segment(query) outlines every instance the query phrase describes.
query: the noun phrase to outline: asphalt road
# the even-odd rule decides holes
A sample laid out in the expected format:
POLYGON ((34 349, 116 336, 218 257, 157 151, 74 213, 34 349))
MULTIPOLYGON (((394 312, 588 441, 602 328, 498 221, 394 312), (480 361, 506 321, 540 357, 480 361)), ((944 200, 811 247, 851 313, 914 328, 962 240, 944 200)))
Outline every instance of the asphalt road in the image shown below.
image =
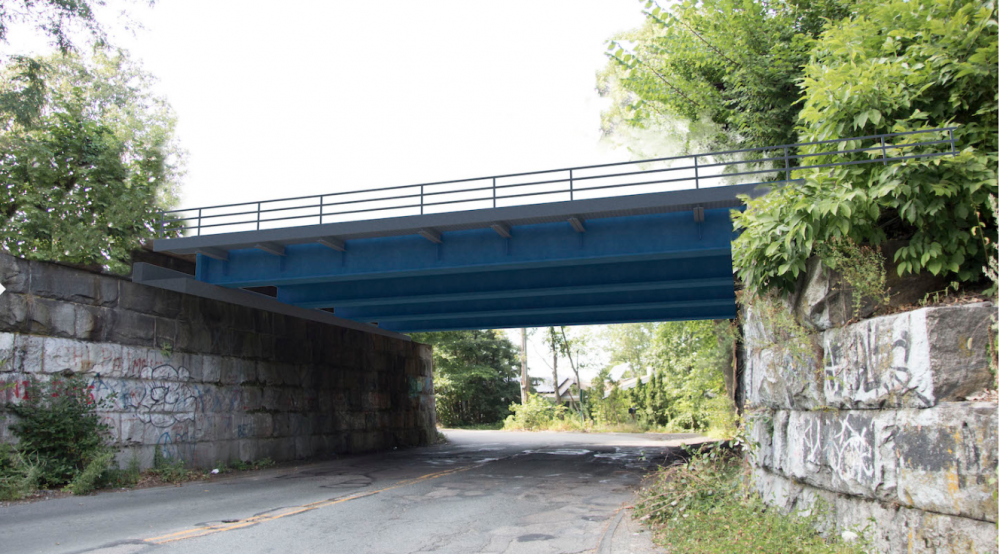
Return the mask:
POLYGON ((60 553, 130 554, 135 553, 346 553, 350 554, 426 552, 497 553, 656 552, 645 534, 619 509, 629 503, 644 474, 657 464, 677 456, 681 442, 699 440, 695 435, 648 435, 447 431, 449 444, 303 464, 172 487, 162 487, 49 500, 0 508, 0 554, 60 553))

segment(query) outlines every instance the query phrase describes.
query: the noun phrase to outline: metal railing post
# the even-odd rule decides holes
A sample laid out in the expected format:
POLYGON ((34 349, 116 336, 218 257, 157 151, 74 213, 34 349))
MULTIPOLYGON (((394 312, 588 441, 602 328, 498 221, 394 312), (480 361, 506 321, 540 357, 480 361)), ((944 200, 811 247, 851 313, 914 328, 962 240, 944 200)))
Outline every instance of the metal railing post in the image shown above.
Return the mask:
POLYGON ((492 190, 493 204, 493 208, 496 208, 496 177, 492 177, 492 190))
POLYGON ((785 181, 787 182, 791 181, 790 176, 789 158, 788 153, 788 148, 786 145, 784 148, 784 155, 785 169, 786 177, 785 181))
POLYGON ((569 184, 570 200, 573 201, 574 199, 574 186, 573 173, 573 169, 569 169, 569 184))
POLYGON ((424 212, 424 185, 420 185, 420 214, 422 215, 424 212))
POLYGON ((696 190, 699 189, 699 182, 698 161, 698 157, 696 154, 694 157, 695 185, 696 190))
POLYGON ((324 208, 325 196, 320 196, 319 213, 319 224, 322 225, 323 223, 324 208))
POLYGON ((257 202, 256 224, 256 228, 259 232, 260 229, 261 211, 261 202, 257 202))
POLYGON ((202 210, 200 207, 198 210, 198 216, 197 235, 195 236, 200 236, 202 221, 202 210))
POLYGON ((160 213, 160 219, 158 231, 157 236, 158 238, 162 238, 164 234, 165 230, 165 212, 161 210, 160 213))
POLYGON ((951 146, 951 151, 953 155, 953 157, 957 157, 957 152, 955 146, 954 138, 953 133, 953 129, 948 129, 949 139, 951 146))
POLYGON ((881 147, 883 155, 883 165, 887 165, 887 153, 885 139, 885 135, 882 135, 880 138, 881 143, 881 147))

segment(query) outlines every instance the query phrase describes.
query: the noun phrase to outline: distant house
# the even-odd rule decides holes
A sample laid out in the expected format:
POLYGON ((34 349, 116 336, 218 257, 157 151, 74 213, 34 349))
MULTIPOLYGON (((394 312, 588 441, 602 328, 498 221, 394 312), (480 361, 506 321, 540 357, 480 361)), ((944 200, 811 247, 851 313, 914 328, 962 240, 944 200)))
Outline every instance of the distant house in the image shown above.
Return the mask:
MULTIPOLYGON (((651 376, 647 375, 643 377, 623 379, 617 382, 619 390, 623 391, 635 388, 640 381, 644 384, 648 382, 651 376)), ((610 394, 611 388, 609 385, 606 389, 604 394, 605 398, 610 394)))
MULTIPOLYGON (((560 398, 563 404, 570 403, 571 398, 575 401, 578 397, 578 393, 575 387, 576 383, 575 377, 569 377, 561 380, 559 386, 560 398)), ((536 394, 551 401, 555 400, 554 388, 551 383, 546 381, 538 384, 534 387, 536 394)), ((591 381, 587 380, 581 380, 581 388, 584 390, 589 390, 591 386, 591 381)))

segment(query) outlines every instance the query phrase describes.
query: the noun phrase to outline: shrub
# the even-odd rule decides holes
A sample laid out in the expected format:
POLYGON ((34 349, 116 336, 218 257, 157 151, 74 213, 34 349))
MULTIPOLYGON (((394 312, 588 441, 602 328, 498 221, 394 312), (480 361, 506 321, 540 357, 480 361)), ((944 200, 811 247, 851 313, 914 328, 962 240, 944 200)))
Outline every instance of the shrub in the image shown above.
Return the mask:
POLYGON ((859 246, 849 239, 836 238, 819 250, 825 263, 842 276, 841 292, 850 293, 852 304, 852 317, 857 318, 861 316, 863 306, 867 303, 873 303, 876 310, 889 304, 889 297, 884 258, 877 248, 870 246, 859 246))
POLYGON ((705 452, 693 453, 686 463, 661 469, 640 492, 640 498, 635 507, 635 515, 653 527, 655 540, 672 553, 714 553, 736 554, 766 552, 780 552, 788 554, 859 554, 865 552, 864 533, 857 533, 861 539, 848 544, 838 537, 824 538, 816 529, 821 523, 822 506, 814 506, 811 514, 804 516, 797 514, 787 515, 767 505, 749 488, 743 474, 746 468, 736 456, 717 448, 705 452))
POLYGON ((109 426, 101 421, 96 411, 111 399, 96 401, 84 379, 79 376, 57 377, 47 382, 35 380, 29 381, 26 387, 26 396, 20 403, 14 404, 8 408, 19 418, 10 428, 18 439, 18 450, 23 454, 38 460, 41 470, 41 486, 60 486, 71 482, 106 450, 110 437, 109 426))
POLYGON ((221 472, 227 472, 231 470, 238 471, 245 471, 266 469, 275 465, 275 463, 270 457, 265 457, 257 460, 244 461, 238 459, 230 463, 220 462, 216 468, 221 472))
POLYGON ((734 403, 727 395, 717 395, 705 402, 705 414, 708 429, 707 435, 714 438, 731 439, 736 436, 738 429, 737 425, 738 421, 738 416, 736 412, 734 403))
POLYGON ((141 477, 141 463, 137 455, 133 452, 129 460, 125 469, 117 468, 110 468, 102 477, 102 484, 109 487, 134 487, 139 481, 141 477))
POLYGON ((192 473, 185 466, 184 460, 180 459, 172 460, 167 458, 163 455, 161 445, 156 445, 154 449, 153 467, 150 471, 165 481, 172 483, 180 483, 189 479, 192 473))
POLYGON ((0 500, 18 500, 37 490, 41 477, 41 468, 36 459, 27 457, 8 444, 0 444, 0 500))
POLYGON ((89 494, 105 481, 108 475, 108 471, 111 467, 115 454, 113 450, 95 450, 91 459, 83 470, 76 475, 66 488, 75 495, 89 494))
POLYGON ((528 402, 524 404, 512 403, 510 409, 514 414, 507 417, 504 426, 504 430, 530 430, 542 428, 557 419, 561 419, 566 410, 565 406, 557 406, 546 399, 536 395, 529 395, 528 402))
MULTIPOLYGON (((997 223, 988 207, 989 196, 997 192, 997 29, 995 4, 978 0, 892 0, 884 2, 858 2, 853 16, 830 24, 815 44, 801 84, 803 92, 798 139, 805 142, 955 126, 956 156, 931 157, 881 164, 874 163, 795 171, 804 181, 788 185, 748 203, 747 211, 734 214, 736 228, 743 232, 733 245, 734 266, 751 293, 770 289, 792 290, 810 258, 828 241, 844 236, 859 244, 879 244, 888 238, 908 241, 896 251, 894 260, 899 275, 926 271, 956 281, 980 280, 988 258, 983 236, 996 236, 997 223)), ((948 138, 945 132, 939 136, 913 135, 896 137, 889 144, 888 157, 940 152, 942 145, 923 145, 904 150, 892 149, 892 145, 948 138)), ((880 153, 848 153, 852 149, 872 146, 870 142, 841 143, 846 153, 808 158, 809 165, 879 158, 880 153)), ((804 154, 830 151, 827 145, 802 148, 804 154)))

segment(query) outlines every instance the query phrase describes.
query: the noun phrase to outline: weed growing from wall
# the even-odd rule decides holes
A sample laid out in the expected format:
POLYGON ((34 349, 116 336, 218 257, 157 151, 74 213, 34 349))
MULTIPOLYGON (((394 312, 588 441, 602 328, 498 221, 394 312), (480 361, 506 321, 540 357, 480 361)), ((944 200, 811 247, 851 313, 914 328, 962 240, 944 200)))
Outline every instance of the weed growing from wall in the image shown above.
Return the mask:
POLYGON ((114 488, 131 488, 138 484, 142 475, 140 459, 134 450, 124 469, 113 467, 105 472, 102 478, 102 484, 114 488))
MULTIPOLYGON (((998 281, 998 258, 1000 245, 995 237, 990 237, 985 231, 985 227, 981 226, 979 234, 988 253, 987 265, 983 267, 984 273, 992 283, 990 289, 986 291, 986 295, 993 298, 995 304, 997 301, 997 296, 1000 285, 998 281)), ((997 343, 998 329, 997 315, 994 313, 988 345, 991 368, 995 379, 998 374, 998 347, 997 343)), ((988 201, 994 221, 1000 221, 1000 204, 996 195, 990 195, 988 201)))
POLYGON ((172 483, 180 483, 189 480, 192 476, 192 472, 186 468, 185 463, 183 459, 172 459, 166 458, 163 454, 161 446, 157 444, 154 449, 153 466, 150 472, 164 481, 172 483))
POLYGON ((858 540, 846 543, 839 535, 825 538, 815 529, 828 526, 822 506, 812 506, 808 514, 784 514, 775 507, 767 506, 751 488, 745 476, 748 468, 738 457, 719 448, 701 452, 693 452, 686 463, 660 469, 639 493, 640 499, 635 508, 635 516, 649 524, 654 533, 655 542, 669 548, 672 552, 741 554, 746 553, 773 552, 810 554, 823 553, 859 554, 868 551, 864 531, 854 533, 858 540))
POLYGON ((889 297, 886 280, 885 259, 877 248, 870 246, 859 246, 850 239, 838 237, 825 244, 820 250, 821 259, 826 265, 840 274, 841 278, 838 288, 842 294, 850 294, 852 303, 852 318, 861 318, 861 311, 866 302, 873 302, 876 310, 889 305, 889 297))
POLYGON ((772 291, 751 296, 745 293, 738 294, 738 301, 745 307, 746 317, 759 323, 759 329, 764 335, 774 340, 768 347, 776 348, 776 352, 780 357, 791 356, 799 366, 811 365, 814 360, 822 359, 819 353, 820 348, 815 336, 798 321, 777 292, 772 291))

